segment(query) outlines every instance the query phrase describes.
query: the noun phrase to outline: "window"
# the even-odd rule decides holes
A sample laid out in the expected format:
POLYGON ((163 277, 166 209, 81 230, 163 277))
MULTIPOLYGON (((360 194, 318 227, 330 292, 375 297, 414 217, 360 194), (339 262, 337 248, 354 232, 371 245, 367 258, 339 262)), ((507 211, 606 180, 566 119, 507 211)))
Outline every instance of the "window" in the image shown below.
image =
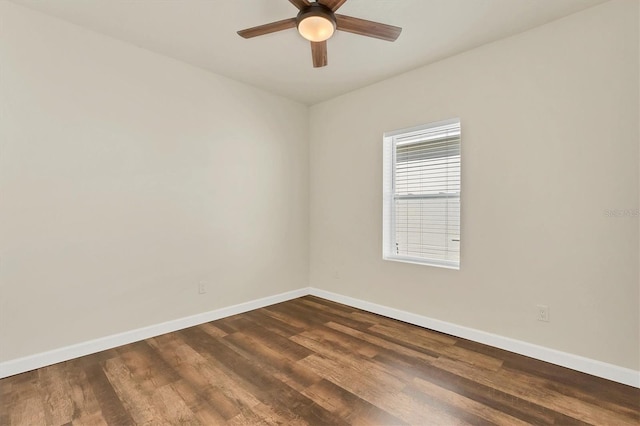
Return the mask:
POLYGON ((460 146, 461 134, 459 118, 418 127, 384 133, 383 208, 383 259, 431 265, 459 269, 460 261, 460 227, 461 151, 460 146))

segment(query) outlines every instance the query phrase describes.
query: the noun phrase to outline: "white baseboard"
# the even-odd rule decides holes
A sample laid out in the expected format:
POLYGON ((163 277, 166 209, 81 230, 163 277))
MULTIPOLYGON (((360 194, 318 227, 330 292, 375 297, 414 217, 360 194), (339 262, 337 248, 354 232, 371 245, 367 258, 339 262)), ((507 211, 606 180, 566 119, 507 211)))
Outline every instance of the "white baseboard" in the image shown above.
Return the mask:
POLYGON ((289 300, 304 296, 310 293, 308 287, 295 290, 207 312, 117 334, 80 343, 0 363, 0 378, 6 377, 98 352, 197 325, 289 300))
POLYGON ((309 290, 309 294, 377 314, 451 335, 502 349, 561 366, 613 381, 640 388, 640 372, 630 369, 529 343, 490 333, 438 320, 396 309, 358 299, 311 287, 309 290))
POLYGON ((624 384, 640 388, 640 372, 595 360, 482 331, 438 320, 312 287, 307 287, 195 315, 113 335, 37 354, 0 363, 0 378, 6 377, 105 350, 241 313, 304 296, 309 294, 398 320, 523 355, 624 384))

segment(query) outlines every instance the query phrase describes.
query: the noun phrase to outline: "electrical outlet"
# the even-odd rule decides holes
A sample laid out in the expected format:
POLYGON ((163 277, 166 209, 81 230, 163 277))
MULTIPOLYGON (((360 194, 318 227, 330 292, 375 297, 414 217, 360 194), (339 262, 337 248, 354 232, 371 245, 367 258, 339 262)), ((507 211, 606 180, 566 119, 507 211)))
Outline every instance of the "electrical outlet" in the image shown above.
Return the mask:
POLYGON ((549 322, 549 307, 546 305, 537 305, 538 311, 538 321, 549 322))
POLYGON ((200 281, 198 285, 198 293, 201 294, 205 294, 206 292, 206 282, 204 281, 200 281))

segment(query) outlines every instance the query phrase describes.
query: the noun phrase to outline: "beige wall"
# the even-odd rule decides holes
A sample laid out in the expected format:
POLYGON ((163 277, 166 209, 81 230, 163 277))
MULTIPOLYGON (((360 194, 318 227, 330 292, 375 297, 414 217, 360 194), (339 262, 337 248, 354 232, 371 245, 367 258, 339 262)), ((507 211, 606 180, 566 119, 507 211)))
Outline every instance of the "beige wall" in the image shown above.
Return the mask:
POLYGON ((16 6, 0 0, 0 286, 0 362, 306 286, 308 278, 308 111, 307 107, 16 6), (197 282, 208 280, 208 294, 197 295, 197 282))
POLYGON ((639 88, 638 1, 626 0, 610 2, 508 39, 503 40, 311 107, 310 141, 311 263, 310 284, 322 289, 629 368, 639 370, 639 232, 637 216, 606 217, 605 210, 638 209, 639 181, 639 88), (462 124, 462 254, 460 271, 393 262, 382 260, 382 132, 460 116, 462 124), (536 304, 550 305, 550 323, 536 321, 536 304))

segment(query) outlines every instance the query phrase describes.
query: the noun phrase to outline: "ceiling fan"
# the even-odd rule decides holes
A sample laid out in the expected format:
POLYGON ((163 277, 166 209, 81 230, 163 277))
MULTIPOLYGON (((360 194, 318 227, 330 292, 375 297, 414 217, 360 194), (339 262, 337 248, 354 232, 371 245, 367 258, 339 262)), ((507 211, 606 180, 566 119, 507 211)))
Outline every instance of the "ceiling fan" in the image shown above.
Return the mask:
POLYGON ((300 35, 311 42, 311 49, 314 68, 327 66, 327 40, 338 30, 389 41, 396 41, 403 28, 334 13, 348 0, 318 0, 314 2, 307 0, 288 0, 300 10, 296 17, 270 23, 238 31, 239 35, 245 38, 250 38, 296 27, 300 35))

